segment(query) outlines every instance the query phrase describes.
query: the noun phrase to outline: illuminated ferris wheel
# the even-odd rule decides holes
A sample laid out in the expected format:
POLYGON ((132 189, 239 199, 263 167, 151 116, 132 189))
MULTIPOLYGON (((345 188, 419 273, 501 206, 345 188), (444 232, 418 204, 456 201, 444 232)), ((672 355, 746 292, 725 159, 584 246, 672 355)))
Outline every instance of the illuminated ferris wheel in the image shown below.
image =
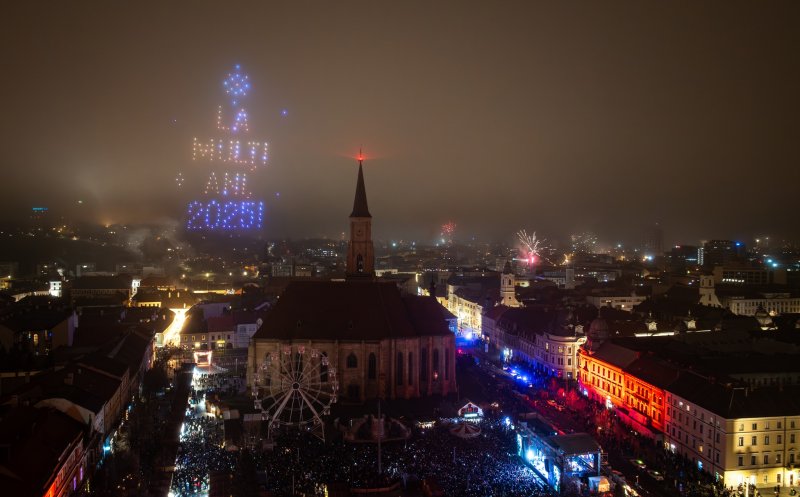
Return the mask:
POLYGON ((256 396, 256 408, 261 409, 263 418, 268 422, 270 438, 273 431, 284 427, 308 429, 324 441, 324 424, 323 417, 330 414, 330 406, 337 401, 338 384, 335 367, 330 366, 330 360, 324 352, 302 346, 284 346, 279 354, 267 354, 256 378, 256 384, 253 390, 256 396), (263 391, 263 398, 258 397, 263 391))

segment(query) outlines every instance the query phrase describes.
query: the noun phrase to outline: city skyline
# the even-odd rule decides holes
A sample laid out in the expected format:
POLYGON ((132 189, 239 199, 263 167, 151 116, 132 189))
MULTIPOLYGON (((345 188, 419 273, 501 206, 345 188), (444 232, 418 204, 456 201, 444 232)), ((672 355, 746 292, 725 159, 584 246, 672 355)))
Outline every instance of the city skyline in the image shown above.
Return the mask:
POLYGON ((800 162, 800 3, 794 0, 685 3, 501 1, 142 0, 135 2, 27 0, 8 4, 0 17, 0 185, 0 489, 13 497, 384 496, 516 497, 599 496, 697 497, 796 496, 800 480, 800 243, 794 202, 800 162))
POLYGON ((499 10, 481 4, 389 5, 350 2, 339 6, 312 4, 248 6, 249 15, 229 21, 219 19, 213 7, 170 4, 151 16, 146 8, 86 4, 42 9, 35 4, 14 5, 7 19, 2 52, 13 77, 0 82, 5 101, 0 160, 14 188, 1 200, 5 220, 22 219, 36 205, 78 220, 106 223, 184 222, 186 199, 175 186, 176 175, 191 169, 191 138, 206 129, 218 102, 219 76, 238 63, 247 68, 255 89, 249 108, 252 125, 270 139, 270 161, 251 189, 266 200, 263 235, 269 238, 337 235, 347 227, 343 220, 357 151, 363 145, 377 238, 433 239, 445 222, 458 225, 455 238, 511 239, 522 228, 556 238, 591 230, 608 239, 638 243, 654 222, 663 225, 665 246, 715 238, 745 239, 766 232, 776 239, 793 238, 792 187, 798 178, 796 140, 798 63, 791 53, 799 35, 793 27, 798 11, 789 3, 760 8, 736 3, 721 11, 710 6, 642 8, 629 4, 618 10, 589 5, 581 7, 510 4, 499 10))

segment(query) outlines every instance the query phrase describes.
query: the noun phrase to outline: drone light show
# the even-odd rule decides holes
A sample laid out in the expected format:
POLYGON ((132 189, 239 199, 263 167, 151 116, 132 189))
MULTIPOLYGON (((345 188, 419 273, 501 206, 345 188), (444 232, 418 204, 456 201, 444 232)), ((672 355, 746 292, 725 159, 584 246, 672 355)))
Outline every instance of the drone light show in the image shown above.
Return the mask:
POLYGON ((248 187, 247 174, 256 172, 259 167, 266 165, 268 157, 266 142, 250 139, 248 113, 243 104, 251 89, 249 77, 241 71, 241 67, 236 65, 233 73, 228 74, 222 85, 227 101, 219 106, 216 118, 217 136, 202 139, 195 137, 193 141, 193 161, 209 166, 202 200, 193 200, 188 206, 187 230, 225 231, 261 229, 263 220, 264 202, 252 199, 248 187))

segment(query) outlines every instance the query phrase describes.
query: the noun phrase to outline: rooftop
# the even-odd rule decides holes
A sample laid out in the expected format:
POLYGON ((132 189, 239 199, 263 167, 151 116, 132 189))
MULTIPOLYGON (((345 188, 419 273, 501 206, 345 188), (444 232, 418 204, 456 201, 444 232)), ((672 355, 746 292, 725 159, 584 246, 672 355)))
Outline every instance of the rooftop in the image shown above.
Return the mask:
POLYGON ((368 281, 354 282, 309 281, 291 283, 271 311, 266 314, 263 324, 253 338, 284 339, 301 338, 355 340, 375 340, 426 335, 450 335, 440 305, 432 297, 402 296, 394 283, 368 281))

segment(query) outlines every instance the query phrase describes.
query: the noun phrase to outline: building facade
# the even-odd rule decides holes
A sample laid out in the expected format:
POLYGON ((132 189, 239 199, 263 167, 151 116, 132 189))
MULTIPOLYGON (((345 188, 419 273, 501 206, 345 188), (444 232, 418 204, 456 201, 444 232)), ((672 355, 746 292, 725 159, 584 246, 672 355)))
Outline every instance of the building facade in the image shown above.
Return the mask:
POLYGON ((780 294, 765 294, 759 297, 750 298, 742 297, 730 297, 721 299, 723 306, 729 308, 731 312, 738 315, 754 316, 761 308, 772 316, 783 314, 793 314, 800 313, 800 297, 793 297, 788 293, 780 294))
POLYGON ((618 412, 619 419, 640 433, 662 442, 665 449, 687 459, 699 470, 707 472, 728 487, 736 487, 741 484, 794 486, 800 483, 800 387, 784 385, 754 389, 731 378, 719 379, 656 360, 649 355, 609 342, 604 342, 592 350, 587 344, 580 352, 580 385, 585 395, 618 412))
MULTIPOLYGON (((699 469, 708 472, 729 487, 736 487, 741 484, 794 486, 800 484, 800 411, 795 401, 775 402, 775 391, 755 390, 710 382, 706 379, 689 373, 674 383, 667 393, 665 414, 666 418, 664 445, 667 450, 685 457, 699 469)), ((796 397, 797 391, 784 393, 796 397)))
POLYGON ((503 351, 504 355, 510 359, 526 363, 542 374, 567 379, 575 379, 578 366, 578 351, 586 339, 582 332, 582 326, 567 326, 559 320, 559 313, 532 308, 513 308, 497 307, 487 314, 487 324, 491 321, 490 341, 494 346, 503 351))

